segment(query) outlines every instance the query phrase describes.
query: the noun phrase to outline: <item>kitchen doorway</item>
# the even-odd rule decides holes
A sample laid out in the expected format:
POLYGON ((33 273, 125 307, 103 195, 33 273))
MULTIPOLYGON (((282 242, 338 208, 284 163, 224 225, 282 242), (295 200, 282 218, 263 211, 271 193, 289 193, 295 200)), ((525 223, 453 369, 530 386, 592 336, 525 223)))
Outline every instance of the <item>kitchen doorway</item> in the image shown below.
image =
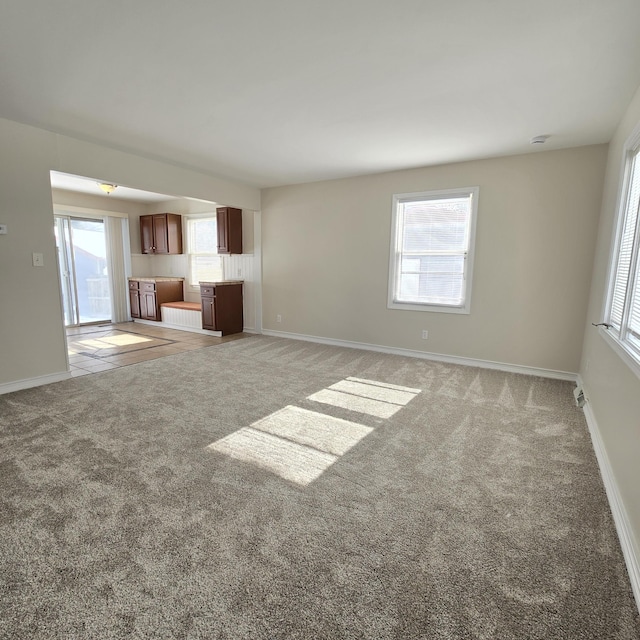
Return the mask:
POLYGON ((64 315, 65 327, 71 327, 102 322, 110 322, 112 315, 112 303, 110 289, 108 268, 106 226, 104 220, 71 216, 55 215, 55 233, 64 315))

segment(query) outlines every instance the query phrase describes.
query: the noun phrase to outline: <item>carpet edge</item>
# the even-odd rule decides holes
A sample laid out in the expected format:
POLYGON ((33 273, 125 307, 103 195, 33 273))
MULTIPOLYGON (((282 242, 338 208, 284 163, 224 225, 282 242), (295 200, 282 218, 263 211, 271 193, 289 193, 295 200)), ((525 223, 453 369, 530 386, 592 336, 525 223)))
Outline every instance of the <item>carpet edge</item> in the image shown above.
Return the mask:
POLYGON ((519 365, 438 353, 426 352, 402 348, 330 338, 272 330, 262 329, 262 335, 311 342, 333 346, 358 349, 383 353, 417 358, 440 362, 497 370, 512 373, 528 375, 573 382, 577 381, 578 377, 577 373, 519 365))

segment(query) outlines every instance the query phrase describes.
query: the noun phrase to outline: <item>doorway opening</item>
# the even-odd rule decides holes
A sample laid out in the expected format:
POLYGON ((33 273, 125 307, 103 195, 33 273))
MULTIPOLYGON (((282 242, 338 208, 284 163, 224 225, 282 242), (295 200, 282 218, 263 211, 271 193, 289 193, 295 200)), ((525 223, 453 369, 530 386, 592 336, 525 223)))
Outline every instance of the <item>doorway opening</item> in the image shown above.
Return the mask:
POLYGON ((71 327, 104 322, 110 322, 112 314, 112 303, 110 289, 107 255, 107 240, 104 220, 59 215, 55 215, 55 234, 63 303, 65 327, 71 327))

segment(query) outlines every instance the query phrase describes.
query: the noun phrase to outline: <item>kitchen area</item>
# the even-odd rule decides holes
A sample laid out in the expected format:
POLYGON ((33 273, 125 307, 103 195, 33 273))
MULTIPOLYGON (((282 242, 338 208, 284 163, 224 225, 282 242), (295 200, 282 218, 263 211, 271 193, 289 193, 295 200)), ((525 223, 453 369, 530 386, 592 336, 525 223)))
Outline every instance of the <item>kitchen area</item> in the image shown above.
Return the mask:
MULTIPOLYGON (((226 335, 242 332, 244 327, 243 300, 243 280, 198 281, 200 301, 192 294, 189 301, 185 297, 185 288, 195 289, 195 283, 184 276, 151 275, 147 276, 129 276, 128 282, 130 314, 133 319, 162 323, 172 328, 211 331, 219 335, 226 335)), ((170 256, 182 256, 184 247, 182 215, 170 213, 143 214, 139 218, 139 233, 141 256, 154 257, 156 265, 163 267, 161 260, 170 256)), ((217 256, 243 256, 243 227, 242 210, 230 207, 217 207, 215 219, 217 256)), ((169 262, 163 265, 172 272, 177 268, 169 262)), ((191 242, 196 245, 202 239, 191 242)))
POLYGON ((64 180, 52 175, 52 193, 55 214, 103 220, 107 229, 106 267, 102 270, 108 276, 111 293, 111 323, 120 323, 128 321, 212 336, 225 336, 244 332, 260 332, 260 270, 259 249, 260 213, 189 198, 176 198, 119 186, 109 195, 100 193, 99 184, 87 178, 64 176, 64 180))

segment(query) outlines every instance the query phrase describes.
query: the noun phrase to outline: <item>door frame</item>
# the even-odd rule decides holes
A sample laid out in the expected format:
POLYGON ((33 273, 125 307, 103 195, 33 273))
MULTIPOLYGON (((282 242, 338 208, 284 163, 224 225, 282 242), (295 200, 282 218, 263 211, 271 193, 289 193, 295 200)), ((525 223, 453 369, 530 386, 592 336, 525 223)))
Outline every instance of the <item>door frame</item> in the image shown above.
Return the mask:
POLYGON ((109 251, 108 230, 107 220, 104 215, 81 215, 75 212, 68 212, 54 209, 54 224, 57 228, 58 221, 65 221, 60 227, 60 231, 64 231, 64 247, 57 247, 59 251, 63 251, 65 267, 70 270, 67 282, 63 292, 63 280, 66 276, 60 272, 60 259, 58 259, 58 269, 61 298, 63 309, 63 324, 65 329, 79 327, 100 324, 111 321, 113 317, 111 275, 110 269, 107 269, 108 286, 109 292, 110 313, 108 318, 87 322, 80 322, 80 311, 78 299, 78 293, 73 236, 71 225, 72 220, 96 222, 102 222, 105 240, 105 250, 108 262, 109 251), (69 299, 69 316, 73 315, 72 324, 65 324, 65 292, 69 299))

